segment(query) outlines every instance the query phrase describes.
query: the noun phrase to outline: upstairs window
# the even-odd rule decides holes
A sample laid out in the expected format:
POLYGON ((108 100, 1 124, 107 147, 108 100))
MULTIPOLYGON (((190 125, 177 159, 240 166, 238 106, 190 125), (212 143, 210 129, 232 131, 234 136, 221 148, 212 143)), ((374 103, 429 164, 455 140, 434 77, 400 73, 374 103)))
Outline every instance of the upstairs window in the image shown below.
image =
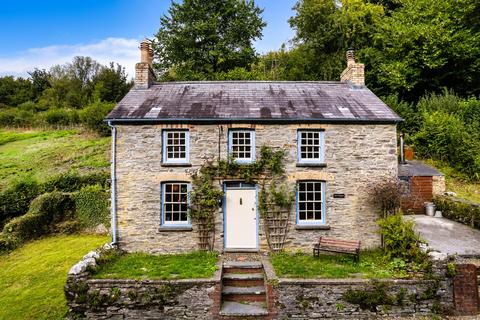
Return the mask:
POLYGON ((297 144, 298 148, 297 152, 298 156, 298 163, 315 164, 320 164, 324 163, 324 130, 298 130, 297 144))
POLYGON ((163 130, 163 162, 167 164, 185 164, 189 162, 189 132, 186 130, 163 130))
POLYGON ((255 130, 229 130, 229 153, 237 162, 242 163, 247 163, 255 161, 255 130))
POLYGON ((297 187, 297 224, 325 224, 325 182, 321 181, 299 181, 297 187))
POLYGON ((188 217, 188 200, 189 202, 188 192, 191 186, 187 183, 177 182, 162 183, 162 225, 189 225, 190 223, 188 217))

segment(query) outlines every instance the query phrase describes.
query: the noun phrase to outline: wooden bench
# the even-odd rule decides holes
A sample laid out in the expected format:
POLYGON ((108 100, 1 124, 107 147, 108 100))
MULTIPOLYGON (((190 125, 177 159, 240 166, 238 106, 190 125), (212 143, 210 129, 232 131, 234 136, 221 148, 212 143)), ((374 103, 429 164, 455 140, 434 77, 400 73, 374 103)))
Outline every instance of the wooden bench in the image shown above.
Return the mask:
POLYGON ((358 262, 360 257, 360 248, 361 242, 354 240, 344 240, 336 239, 332 238, 320 237, 318 243, 314 245, 313 252, 313 256, 319 256, 321 250, 322 251, 350 254, 354 256, 355 261, 358 262))

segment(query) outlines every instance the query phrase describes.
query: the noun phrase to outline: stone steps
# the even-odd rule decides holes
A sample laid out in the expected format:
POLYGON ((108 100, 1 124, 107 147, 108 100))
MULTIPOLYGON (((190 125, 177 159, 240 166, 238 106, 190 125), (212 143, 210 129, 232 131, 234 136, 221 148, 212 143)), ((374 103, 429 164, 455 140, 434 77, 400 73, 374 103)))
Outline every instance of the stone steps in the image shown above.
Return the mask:
POLYGON ((262 263, 255 261, 244 261, 240 262, 232 261, 223 263, 222 288, 222 307, 219 315, 224 319, 255 318, 264 318, 268 316, 268 311, 266 307, 266 299, 265 278, 262 263))

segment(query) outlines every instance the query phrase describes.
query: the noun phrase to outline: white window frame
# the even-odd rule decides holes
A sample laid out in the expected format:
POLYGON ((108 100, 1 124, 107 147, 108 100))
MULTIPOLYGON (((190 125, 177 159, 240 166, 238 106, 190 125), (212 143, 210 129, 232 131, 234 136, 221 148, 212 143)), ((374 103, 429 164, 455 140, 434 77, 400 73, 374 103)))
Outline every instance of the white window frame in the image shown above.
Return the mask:
POLYGON ((299 163, 310 164, 323 164, 324 162, 324 144, 325 146, 324 140, 325 130, 300 129, 298 130, 297 131, 297 162, 299 163), (319 157, 317 158, 302 158, 302 134, 305 133, 318 133, 319 135, 319 157))
POLYGON ((190 138, 188 130, 173 130, 167 129, 169 130, 163 130, 162 137, 163 135, 162 144, 162 152, 163 156, 162 158, 162 162, 166 164, 188 164, 189 162, 189 152, 190 154, 189 142, 190 138), (169 158, 167 149, 169 146, 167 142, 168 142, 168 134, 170 133, 185 133, 185 157, 183 158, 169 158))
POLYGON ((189 182, 177 181, 165 181, 167 182, 162 182, 161 187, 161 226, 191 226, 190 213, 189 209, 190 203, 190 199, 191 185, 189 182), (164 218, 166 213, 165 206, 167 204, 187 204, 187 221, 168 221, 164 218), (184 202, 175 202, 171 201, 167 203, 166 200, 166 186, 175 184, 182 185, 187 185, 187 194, 186 192, 187 199, 186 203, 184 202))
POLYGON ((233 134, 236 133, 242 132, 246 132, 250 133, 250 158, 237 158, 233 157, 234 160, 239 163, 250 163, 255 161, 256 155, 255 133, 255 130, 249 129, 231 129, 228 133, 228 152, 230 156, 233 156, 233 134))
MULTIPOLYGON (((326 221, 326 182, 318 180, 303 180, 301 181, 297 181, 296 210, 296 221, 297 225, 324 225, 326 221), (321 187, 320 193, 321 213, 321 219, 300 219, 300 203, 305 203, 307 204, 313 202, 313 203, 317 202, 316 193, 313 200, 306 200, 309 198, 305 197, 305 200, 300 200, 300 183, 319 183, 321 187)), ((319 192, 314 190, 313 192, 319 192)), ((315 218, 315 212, 314 215, 315 218)))

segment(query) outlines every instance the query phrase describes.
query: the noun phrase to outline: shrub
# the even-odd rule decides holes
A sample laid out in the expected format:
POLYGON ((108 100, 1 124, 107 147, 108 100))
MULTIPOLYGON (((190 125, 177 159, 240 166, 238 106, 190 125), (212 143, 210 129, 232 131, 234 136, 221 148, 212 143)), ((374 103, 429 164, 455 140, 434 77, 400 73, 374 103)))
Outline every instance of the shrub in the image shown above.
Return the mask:
POLYGON ((471 132, 469 128, 464 124, 462 119, 455 115, 449 114, 442 112, 436 112, 425 115, 425 121, 423 126, 417 134, 412 138, 417 152, 421 156, 446 161, 453 167, 459 171, 475 179, 480 179, 480 143, 478 140, 478 134, 471 132))
POLYGON ((414 223, 413 221, 405 221, 401 212, 393 215, 387 216, 379 221, 378 223, 380 227, 380 232, 383 236, 384 242, 384 249, 388 259, 399 258, 409 262, 415 262, 422 263, 426 254, 421 251, 418 245, 420 241, 419 235, 415 233, 413 229, 414 223))
POLYGON ((102 223, 107 226, 109 226, 109 199, 108 195, 100 185, 91 185, 83 188, 74 196, 75 204, 76 216, 83 227, 92 227, 102 223))
POLYGON ((6 109, 0 110, 0 126, 19 127, 27 127, 32 126, 35 122, 35 113, 30 110, 23 110, 15 108, 8 108, 6 109))
POLYGON ((66 192, 75 192, 88 185, 100 185, 105 189, 109 188, 109 181, 110 177, 109 173, 105 172, 93 173, 85 175, 80 175, 75 172, 70 172, 66 173, 63 173, 53 177, 42 185, 45 192, 59 191, 66 192))
POLYGON ((438 196, 433 199, 437 209, 441 211, 443 216, 447 218, 461 223, 475 228, 480 229, 480 204, 473 203, 465 200, 442 196, 438 196))
POLYGON ((44 115, 46 123, 53 126, 66 126, 74 124, 78 122, 78 115, 76 111, 75 110, 59 109, 49 109, 44 115))
POLYGON ((28 240, 37 238, 45 234, 49 233, 51 225, 73 216, 73 202, 69 194, 57 192, 53 192, 41 195, 32 201, 28 212, 24 215, 13 219, 4 226, 3 231, 3 236, 11 246, 15 247, 28 240))
POLYGON ((383 217, 389 214, 396 214, 400 209, 402 195, 399 183, 397 180, 386 180, 378 183, 372 186, 370 192, 370 198, 373 205, 378 208, 381 212, 383 217))
POLYGON ((112 109, 115 104, 109 103, 96 102, 89 105, 82 110, 81 110, 79 114, 80 120, 86 127, 97 132, 102 135, 106 136, 110 134, 110 130, 103 120, 112 109))
POLYGON ((12 186, 6 190, 0 193, 0 228, 10 219, 24 214, 28 211, 31 201, 38 196, 42 192, 41 187, 36 181, 29 179, 17 182, 12 186))

